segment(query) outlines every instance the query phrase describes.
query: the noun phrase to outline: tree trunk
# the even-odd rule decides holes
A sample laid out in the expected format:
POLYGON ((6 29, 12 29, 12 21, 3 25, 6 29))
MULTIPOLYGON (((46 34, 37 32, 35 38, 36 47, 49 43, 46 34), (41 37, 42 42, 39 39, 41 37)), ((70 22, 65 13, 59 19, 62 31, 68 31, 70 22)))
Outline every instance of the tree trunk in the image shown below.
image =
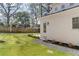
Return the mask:
POLYGON ((11 17, 7 16, 7 32, 10 32, 10 26, 9 21, 10 23, 10 18, 11 17))
POLYGON ((9 27, 10 17, 7 17, 7 27, 9 27))

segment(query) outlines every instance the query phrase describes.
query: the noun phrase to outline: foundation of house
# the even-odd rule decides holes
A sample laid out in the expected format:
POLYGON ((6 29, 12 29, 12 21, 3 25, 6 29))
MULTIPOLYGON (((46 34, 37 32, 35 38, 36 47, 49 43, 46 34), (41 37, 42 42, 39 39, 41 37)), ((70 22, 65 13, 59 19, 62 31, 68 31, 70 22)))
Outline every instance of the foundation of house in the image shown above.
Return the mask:
POLYGON ((70 43, 69 44, 56 41, 50 40, 42 40, 45 42, 58 45, 71 48, 74 49, 75 49, 79 50, 79 46, 74 45, 70 43))

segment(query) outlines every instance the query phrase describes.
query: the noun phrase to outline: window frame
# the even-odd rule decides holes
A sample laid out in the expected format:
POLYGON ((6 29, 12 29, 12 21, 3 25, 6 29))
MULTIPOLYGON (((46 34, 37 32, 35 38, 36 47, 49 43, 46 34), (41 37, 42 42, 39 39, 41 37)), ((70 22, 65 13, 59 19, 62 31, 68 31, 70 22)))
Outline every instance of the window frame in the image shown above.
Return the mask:
POLYGON ((72 28, 75 29, 79 29, 79 17, 76 17, 72 18, 72 28))

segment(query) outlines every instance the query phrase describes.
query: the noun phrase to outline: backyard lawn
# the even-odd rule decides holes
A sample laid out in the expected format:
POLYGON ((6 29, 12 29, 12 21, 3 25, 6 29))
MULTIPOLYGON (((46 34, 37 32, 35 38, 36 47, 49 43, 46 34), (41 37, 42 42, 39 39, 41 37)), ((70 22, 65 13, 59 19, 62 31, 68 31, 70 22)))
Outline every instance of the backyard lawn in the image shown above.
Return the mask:
POLYGON ((68 54, 53 48, 54 49, 50 49, 45 46, 38 44, 32 41, 36 39, 35 38, 29 37, 27 34, 23 33, 25 34, 21 33, 22 34, 16 33, 17 34, 13 33, 14 34, 10 33, 11 34, 7 33, 1 33, 0 36, 0 41, 2 40, 5 42, 0 42, 0 52, 0 56, 65 56, 70 55, 72 54, 68 54))

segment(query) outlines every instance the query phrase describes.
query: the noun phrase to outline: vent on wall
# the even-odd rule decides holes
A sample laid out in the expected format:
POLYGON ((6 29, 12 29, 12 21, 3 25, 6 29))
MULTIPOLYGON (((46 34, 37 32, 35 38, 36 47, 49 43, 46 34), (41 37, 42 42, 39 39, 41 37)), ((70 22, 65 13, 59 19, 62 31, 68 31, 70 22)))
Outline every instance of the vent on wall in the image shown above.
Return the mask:
POLYGON ((47 22, 47 25, 49 25, 49 22, 47 22))

